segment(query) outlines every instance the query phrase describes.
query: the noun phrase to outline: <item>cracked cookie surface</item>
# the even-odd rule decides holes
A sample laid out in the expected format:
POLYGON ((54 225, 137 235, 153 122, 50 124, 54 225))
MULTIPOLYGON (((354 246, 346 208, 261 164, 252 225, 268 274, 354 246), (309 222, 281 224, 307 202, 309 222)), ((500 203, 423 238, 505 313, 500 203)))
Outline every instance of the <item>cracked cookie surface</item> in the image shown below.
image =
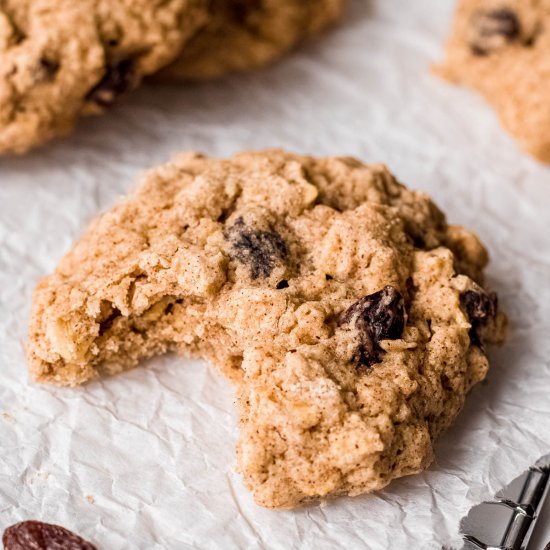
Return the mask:
POLYGON ((495 108, 502 124, 519 142, 523 149, 543 162, 550 162, 550 106, 546 99, 550 91, 550 61, 547 55, 550 45, 550 2, 546 0, 460 0, 455 17, 452 32, 446 48, 446 60, 442 67, 436 68, 439 74, 455 83, 464 85, 478 91, 495 108))
POLYGON ((345 0, 213 0, 210 10, 211 14, 210 21, 189 43, 175 62, 161 72, 159 76, 164 79, 188 80, 203 79, 219 77, 227 73, 251 70, 268 64, 276 60, 302 41, 316 35, 341 18, 346 4, 345 0))
POLYGON ((34 295, 28 347, 31 376, 38 381, 70 386, 135 366, 141 358, 170 350, 207 359, 235 383, 240 419, 238 466, 257 503, 269 507, 291 507, 308 500, 332 495, 361 493, 382 488, 394 478, 426 469, 432 460, 434 439, 457 417, 469 389, 484 378, 488 367, 484 346, 504 340, 505 318, 498 310, 496 296, 485 289, 482 275, 488 255, 476 236, 460 226, 449 225, 427 195, 404 188, 383 165, 365 165, 352 158, 311 158, 273 150, 240 154, 228 160, 214 160, 198 154, 184 154, 145 175, 139 187, 107 213, 96 219, 51 275, 40 281, 34 295))
POLYGON ((181 50, 184 43, 204 23, 206 12, 205 0, 0 0, 0 48, 2 63, 0 67, 0 153, 22 153, 55 137, 69 133, 80 115, 99 112, 112 104, 118 96, 136 87, 144 76, 151 74, 172 61, 181 50))

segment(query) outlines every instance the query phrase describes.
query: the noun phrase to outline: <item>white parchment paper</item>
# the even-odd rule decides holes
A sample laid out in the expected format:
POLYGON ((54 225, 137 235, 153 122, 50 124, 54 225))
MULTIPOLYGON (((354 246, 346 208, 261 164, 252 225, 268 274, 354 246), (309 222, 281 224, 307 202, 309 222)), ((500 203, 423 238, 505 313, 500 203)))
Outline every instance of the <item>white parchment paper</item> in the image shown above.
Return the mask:
POLYGON ((442 545, 459 546, 458 523, 472 505, 491 495, 550 449, 550 170, 521 154, 512 139, 502 132, 493 113, 476 95, 450 86, 429 74, 429 64, 440 59, 454 3, 450 0, 356 0, 344 26, 268 70, 204 85, 143 88, 107 116, 83 121, 75 135, 21 158, 0 160, 0 528, 30 517, 63 524, 94 541, 100 549, 284 549, 303 548, 440 549, 442 545), (132 187, 136 174, 182 150, 200 150, 218 157, 268 145, 316 155, 352 154, 366 161, 385 161, 406 184, 429 192, 453 221, 475 228, 492 253, 489 277, 512 321, 508 345, 494 352, 488 382, 474 389, 458 421, 438 443, 436 463, 423 474, 399 480, 380 493, 292 511, 269 511, 256 507, 234 470, 236 423, 230 386, 205 364, 170 356, 156 359, 128 373, 72 390, 38 386, 28 383, 23 349, 32 289, 40 275, 50 272, 91 218, 132 187))

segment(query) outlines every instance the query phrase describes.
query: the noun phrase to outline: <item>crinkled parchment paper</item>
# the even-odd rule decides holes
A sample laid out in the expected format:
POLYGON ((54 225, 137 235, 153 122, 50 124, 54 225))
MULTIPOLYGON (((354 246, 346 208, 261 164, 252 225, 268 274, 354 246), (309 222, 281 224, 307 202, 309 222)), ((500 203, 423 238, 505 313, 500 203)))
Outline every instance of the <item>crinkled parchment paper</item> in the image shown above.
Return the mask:
POLYGON ((440 549, 442 545, 459 545, 458 522, 473 504, 488 497, 550 449, 550 170, 521 154, 512 139, 502 132, 493 113, 477 96, 442 82, 430 74, 429 66, 440 59, 454 3, 450 0, 357 0, 344 26, 268 70, 215 83, 143 88, 107 116, 83 121, 75 135, 21 158, 0 160, 0 528, 29 517, 61 523, 95 542, 102 549, 281 549, 304 548, 440 549), (205 364, 170 356, 155 359, 130 372, 77 389, 62 389, 29 384, 23 350, 32 289, 40 276, 51 271, 91 218, 131 187, 136 175, 181 150, 199 150, 218 156, 269 145, 317 155, 350 154, 367 161, 384 161, 407 185, 428 191, 453 221, 475 228, 492 253, 489 277, 512 321, 508 345, 492 353, 492 366, 487 383, 474 388, 458 421, 438 443, 436 462, 423 474, 399 480, 378 494, 334 501, 294 511, 270 511, 256 507, 233 468, 236 422, 230 386, 205 364))

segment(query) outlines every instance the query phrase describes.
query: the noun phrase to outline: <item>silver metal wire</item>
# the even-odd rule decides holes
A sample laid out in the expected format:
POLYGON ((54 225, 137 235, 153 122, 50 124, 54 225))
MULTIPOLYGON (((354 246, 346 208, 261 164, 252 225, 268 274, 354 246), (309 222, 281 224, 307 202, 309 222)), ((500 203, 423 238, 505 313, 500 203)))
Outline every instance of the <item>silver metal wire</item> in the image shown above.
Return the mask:
POLYGON ((468 515, 461 523, 461 530, 465 541, 463 550, 525 550, 542 506, 550 488, 550 462, 547 458, 545 463, 534 466, 517 478, 504 490, 497 494, 494 501, 485 502, 473 508, 468 515))

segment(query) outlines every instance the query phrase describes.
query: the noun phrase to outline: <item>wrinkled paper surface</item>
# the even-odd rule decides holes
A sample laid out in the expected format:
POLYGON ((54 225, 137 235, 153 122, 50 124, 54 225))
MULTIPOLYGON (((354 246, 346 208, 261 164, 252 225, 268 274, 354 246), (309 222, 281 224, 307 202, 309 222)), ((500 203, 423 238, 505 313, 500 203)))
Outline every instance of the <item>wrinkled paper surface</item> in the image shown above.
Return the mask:
POLYGON ((85 120, 73 136, 20 158, 0 160, 0 528, 30 517, 63 524, 95 542, 100 549, 275 549, 308 548, 436 549, 459 545, 458 522, 471 506, 492 494, 550 450, 550 170, 520 153, 513 140, 501 131, 494 113, 474 94, 451 86, 431 75, 428 67, 440 59, 454 3, 450 0, 356 0, 343 27, 266 70, 213 83, 179 86, 148 85, 107 116, 85 120), (511 319, 508 345, 494 352, 488 382, 475 388, 456 423, 438 443, 435 463, 426 473, 398 480, 378 494, 346 498, 293 511, 270 511, 257 507, 234 470, 237 429, 231 387, 208 365, 171 356, 157 358, 130 372, 74 390, 31 385, 27 380, 24 346, 32 290, 39 277, 51 271, 92 217, 133 186, 137 174, 182 150, 197 150, 223 157, 240 150, 275 146, 315 155, 351 154, 369 162, 385 162, 404 183, 430 193, 452 221, 475 229, 492 253, 489 277, 511 319))

